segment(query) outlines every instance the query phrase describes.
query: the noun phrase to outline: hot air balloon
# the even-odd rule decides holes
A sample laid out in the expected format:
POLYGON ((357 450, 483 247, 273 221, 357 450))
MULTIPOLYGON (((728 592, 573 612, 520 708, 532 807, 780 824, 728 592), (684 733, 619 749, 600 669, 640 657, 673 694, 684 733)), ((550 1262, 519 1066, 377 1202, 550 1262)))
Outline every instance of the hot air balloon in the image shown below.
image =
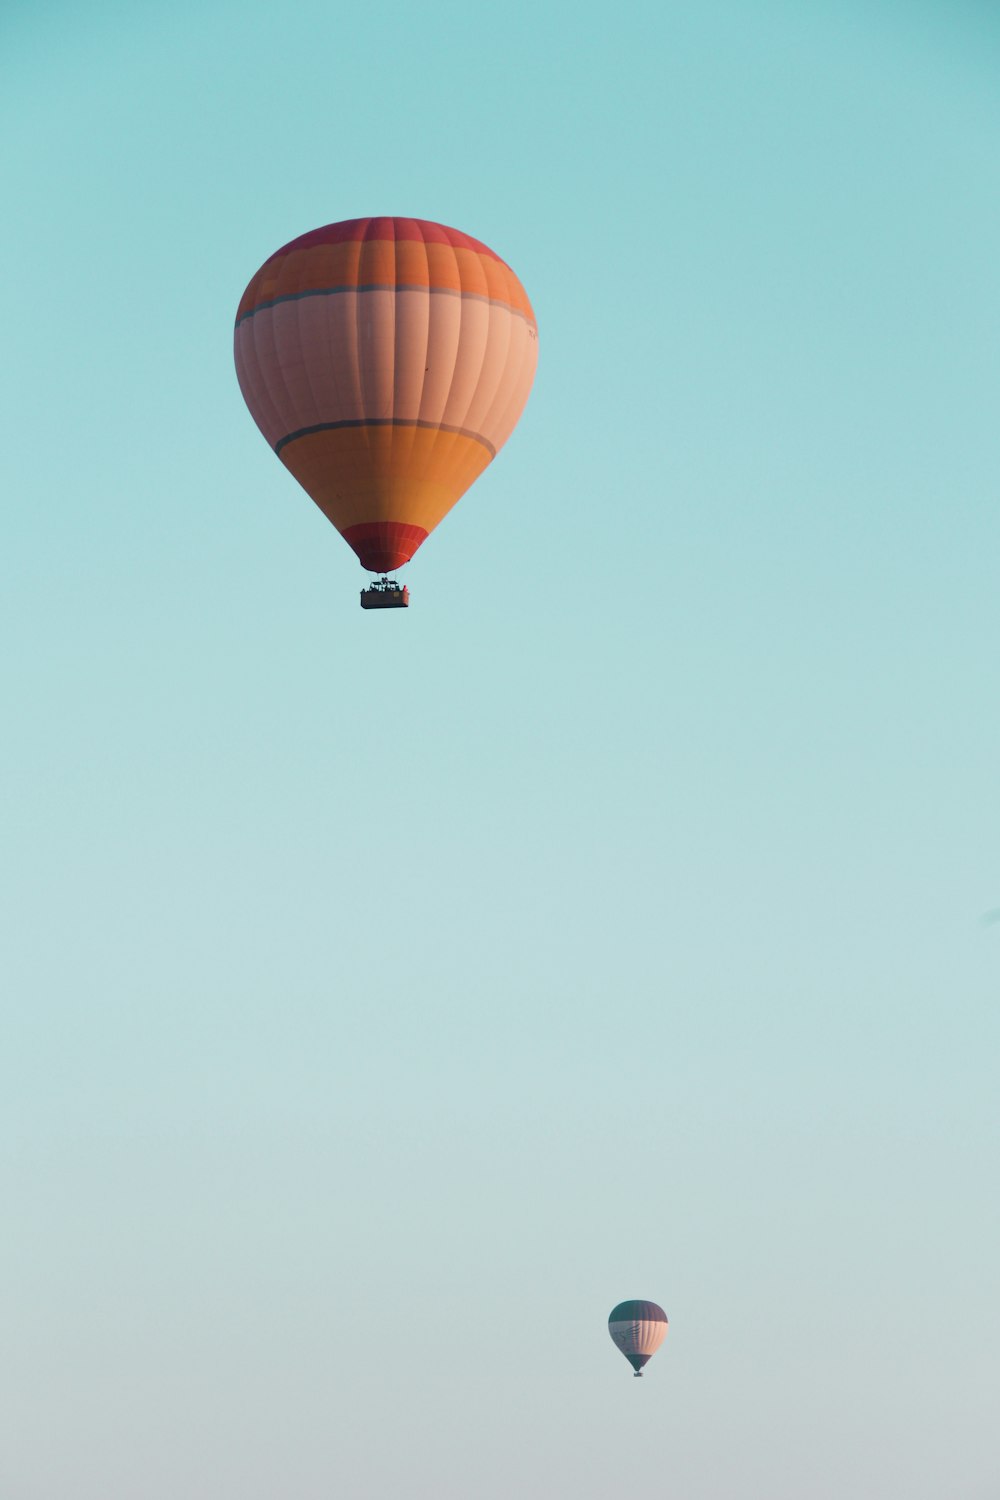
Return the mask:
POLYGON ((537 361, 537 326, 530 302, 515 273, 488 247, 458 230, 419 219, 382 217, 339 222, 300 236, 272 255, 251 280, 238 306, 234 356, 241 391, 255 421, 276 454, 380 582, 361 592, 364 608, 399 607, 408 604, 408 591, 386 576, 406 563, 509 438, 529 395, 537 361))
POLYGON ((643 1367, 664 1341, 668 1330, 668 1317, 657 1304, 644 1300, 629 1300, 616 1305, 609 1316, 608 1326, 610 1335, 615 1344, 632 1365, 636 1377, 641 1377, 643 1367))

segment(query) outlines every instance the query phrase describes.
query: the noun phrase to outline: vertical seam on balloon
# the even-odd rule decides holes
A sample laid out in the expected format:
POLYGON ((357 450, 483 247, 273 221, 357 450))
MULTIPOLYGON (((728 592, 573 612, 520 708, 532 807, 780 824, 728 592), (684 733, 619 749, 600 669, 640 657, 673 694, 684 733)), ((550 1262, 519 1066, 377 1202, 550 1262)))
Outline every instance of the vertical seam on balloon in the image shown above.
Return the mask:
MULTIPOLYGON (((355 291, 355 343, 354 358, 352 362, 359 415, 363 417, 366 413, 364 384, 362 373, 362 307, 363 293, 355 291)), ((371 220, 368 219, 356 245, 355 281, 360 285, 363 255, 371 220)), ((371 435, 366 425, 363 429, 365 445, 370 460, 371 454, 371 435)))
POLYGON ((238 343, 234 339, 234 354, 239 385, 255 422, 262 434, 269 443, 274 441, 272 434, 280 433, 281 419, 268 390, 259 366, 252 335, 249 331, 240 337, 238 343), (253 396, 253 403, 246 399, 248 388, 253 396), (256 415, 255 406, 261 413, 263 421, 256 415))
POLYGON ((268 353, 269 358, 267 362, 274 369, 281 397, 281 406, 285 412, 290 413, 294 407, 289 391, 285 373, 285 367, 279 353, 278 332, 276 324, 276 320, 272 320, 269 332, 268 353))
POLYGON ((273 443, 282 428, 282 414, 273 392, 270 387, 267 374, 262 364, 255 339, 251 337, 248 347, 244 352, 252 366, 256 390, 262 399, 263 409, 270 414, 270 435, 268 440, 273 443))
MULTIPOLYGON (((439 408, 432 421, 431 410, 428 405, 428 392, 426 384, 422 392, 418 419, 428 426, 438 425, 443 419, 452 384, 460 334, 461 312, 461 291, 456 294, 455 307, 457 311, 459 327, 455 332, 452 359, 452 367, 446 378, 439 379, 443 365, 439 369, 431 383, 435 389, 443 389, 443 395, 439 397, 439 408)), ((431 262, 427 242, 422 239, 427 271, 427 345, 425 353, 425 374, 432 344, 432 331, 435 336, 435 345, 440 343, 440 335, 448 326, 449 304, 436 301, 437 288, 432 284, 431 262)), ((451 249, 450 243, 445 242, 445 248, 451 249)))
MULTIPOLYGON (((491 442, 492 423, 491 419, 501 397, 505 395, 505 383, 511 371, 511 348, 513 337, 513 319, 508 315, 502 318, 506 335, 506 343, 494 390, 483 413, 476 419, 476 430, 483 433, 491 442)), ((487 347, 494 336, 491 324, 490 336, 487 347)), ((491 321, 493 317, 493 308, 491 303, 491 321)))
POLYGON ((498 419, 495 442, 498 448, 510 437, 526 404, 533 384, 537 363, 537 332, 533 340, 528 327, 524 325, 520 334, 521 340, 519 361, 515 381, 505 406, 498 419))
MULTIPOLYGON (((506 407, 501 414, 497 432, 497 447, 508 440, 514 429, 530 394, 537 368, 538 350, 537 324, 533 318, 523 320, 520 359, 516 382, 513 387, 506 407)), ((508 275, 515 281, 514 273, 508 269, 508 275)))
MULTIPOLYGON (((431 320, 433 313, 433 302, 431 285, 430 262, 426 237, 422 224, 419 224, 419 241, 424 259, 427 286, 426 291, 419 294, 423 299, 425 311, 423 322, 424 337, 420 363, 421 372, 420 391, 416 409, 416 417, 418 421, 422 413, 425 380, 428 370, 431 320)), ((427 457, 426 450, 423 454, 419 477, 422 483, 426 481, 426 471, 427 457)), ((418 441, 414 434, 413 449, 418 441)))
MULTIPOLYGON (((250 324, 241 342, 241 356, 258 395, 263 394, 262 404, 267 412, 267 424, 270 432, 264 432, 266 439, 272 446, 283 429, 288 413, 283 410, 266 362, 261 358, 257 335, 258 330, 250 324)), ((270 268, 274 267, 279 256, 272 256, 252 279, 244 296, 248 295, 250 288, 259 286, 262 275, 270 268)), ((275 279, 279 275, 276 268, 275 279)))
MULTIPOLYGON (((487 322, 486 335, 480 354, 478 371, 472 385, 471 392, 461 420, 454 424, 460 428, 465 429, 469 427, 468 417, 478 392, 488 349, 493 335, 493 327, 494 309, 492 304, 487 298, 487 322)), ((460 269, 460 285, 464 294, 465 287, 461 279, 460 269)))
MULTIPOLYGON (((433 464, 436 469, 440 451, 442 427, 449 408, 463 342, 465 302, 462 292, 461 268, 454 245, 448 236, 446 243, 453 260, 455 274, 459 290, 458 306, 459 312, 457 336, 454 345, 451 371, 449 376, 446 394, 436 424, 436 432, 428 454, 428 464, 433 464)), ((454 448, 454 436, 448 436, 448 461, 445 466, 445 472, 449 474, 454 448)))
MULTIPOLYGON (((404 467, 408 467, 415 438, 415 429, 401 430, 396 426, 396 419, 399 414, 399 378, 407 374, 405 360, 401 355, 399 339, 401 308, 399 286, 400 277, 399 248, 396 222, 393 220, 393 272, 392 279, 393 289, 390 299, 393 323, 392 330, 392 360, 391 409, 388 414, 392 422, 392 430, 388 438, 390 453, 390 471, 398 460, 404 467)), ((390 476, 388 490, 393 491, 393 481, 390 476)))
MULTIPOLYGON (((323 347, 324 361, 332 395, 332 412, 342 412, 345 407, 345 395, 342 377, 343 351, 344 340, 341 325, 343 321, 339 307, 334 303, 323 308, 324 324, 323 347)), ((334 483, 334 477, 331 473, 331 483, 334 483)))
POLYGON ((262 375, 267 389, 282 424, 286 422, 291 409, 280 363, 278 359, 274 322, 273 318, 266 332, 259 330, 264 336, 262 342, 258 343, 258 330, 254 330, 254 345, 262 375), (261 353, 266 345, 270 358, 262 358, 261 353))
POLYGON ((397 364, 396 357, 397 293, 395 289, 398 278, 398 244, 395 231, 395 221, 392 221, 393 228, 392 241, 392 282, 394 290, 389 297, 387 304, 391 312, 392 326, 391 333, 392 365, 388 396, 389 410, 381 414, 392 420, 396 414, 396 382, 397 364))
POLYGON ((313 383, 311 370, 306 358, 303 335, 304 331, 301 319, 301 311, 302 303, 298 302, 296 306, 296 319, 295 324, 298 343, 298 353, 302 364, 303 372, 315 413, 315 419, 317 423, 324 420, 324 415, 316 389, 313 383))
MULTIPOLYGON (((252 381, 258 396, 263 395, 263 405, 268 413, 269 419, 268 424, 272 433, 280 432, 281 414, 276 405, 267 383, 266 377, 261 369, 256 347, 255 331, 250 327, 241 341, 241 357, 244 362, 248 378, 252 381)), ((274 442, 273 436, 269 436, 267 441, 274 442)))

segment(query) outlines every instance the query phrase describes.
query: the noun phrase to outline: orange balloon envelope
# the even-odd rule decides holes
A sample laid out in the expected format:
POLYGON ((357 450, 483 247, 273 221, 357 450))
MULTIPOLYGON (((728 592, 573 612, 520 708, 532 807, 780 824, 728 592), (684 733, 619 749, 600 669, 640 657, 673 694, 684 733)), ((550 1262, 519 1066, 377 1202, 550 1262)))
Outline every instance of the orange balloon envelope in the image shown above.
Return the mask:
POLYGON ((482 243, 452 228, 410 218, 364 218, 330 225, 299 237, 271 256, 251 280, 239 304, 235 332, 235 360, 240 387, 254 420, 275 452, 372 573, 386 573, 404 565, 509 438, 528 398, 537 362, 537 326, 528 297, 513 271, 482 243))

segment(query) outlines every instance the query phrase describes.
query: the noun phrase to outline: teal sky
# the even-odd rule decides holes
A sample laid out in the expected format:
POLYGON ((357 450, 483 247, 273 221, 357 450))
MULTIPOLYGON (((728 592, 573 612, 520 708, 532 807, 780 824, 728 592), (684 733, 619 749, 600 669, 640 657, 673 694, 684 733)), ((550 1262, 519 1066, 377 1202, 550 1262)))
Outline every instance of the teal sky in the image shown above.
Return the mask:
POLYGON ((997 1494, 1000 972, 999 754, 1000 21, 983 5, 704 0, 691 4, 281 7, 202 3, 12 6, 0 24, 2 395, 0 1004, 2 1500, 488 1500, 662 1496, 674 1500, 992 1500, 997 1494), (278 245, 319 224, 375 212, 439 219, 486 241, 518 271, 539 315, 540 375, 512 442, 407 569, 413 608, 390 618, 359 611, 357 561, 268 450, 243 406, 232 364, 232 319, 246 280, 278 245), (627 1296, 660 1301, 672 1330, 640 1386, 607 1337, 607 1311, 627 1296))

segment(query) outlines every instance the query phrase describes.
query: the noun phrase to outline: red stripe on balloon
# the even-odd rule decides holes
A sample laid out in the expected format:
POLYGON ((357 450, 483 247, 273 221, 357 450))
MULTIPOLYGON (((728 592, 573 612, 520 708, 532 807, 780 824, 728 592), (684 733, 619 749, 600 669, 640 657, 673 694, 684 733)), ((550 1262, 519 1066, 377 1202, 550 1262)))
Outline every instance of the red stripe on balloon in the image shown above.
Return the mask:
POLYGON ((359 219, 331 224, 306 233, 283 246, 269 259, 273 260, 293 250, 350 242, 411 240, 431 244, 435 243, 470 249, 505 264, 497 254, 480 241, 458 230, 429 221, 402 218, 381 217, 359 219))

